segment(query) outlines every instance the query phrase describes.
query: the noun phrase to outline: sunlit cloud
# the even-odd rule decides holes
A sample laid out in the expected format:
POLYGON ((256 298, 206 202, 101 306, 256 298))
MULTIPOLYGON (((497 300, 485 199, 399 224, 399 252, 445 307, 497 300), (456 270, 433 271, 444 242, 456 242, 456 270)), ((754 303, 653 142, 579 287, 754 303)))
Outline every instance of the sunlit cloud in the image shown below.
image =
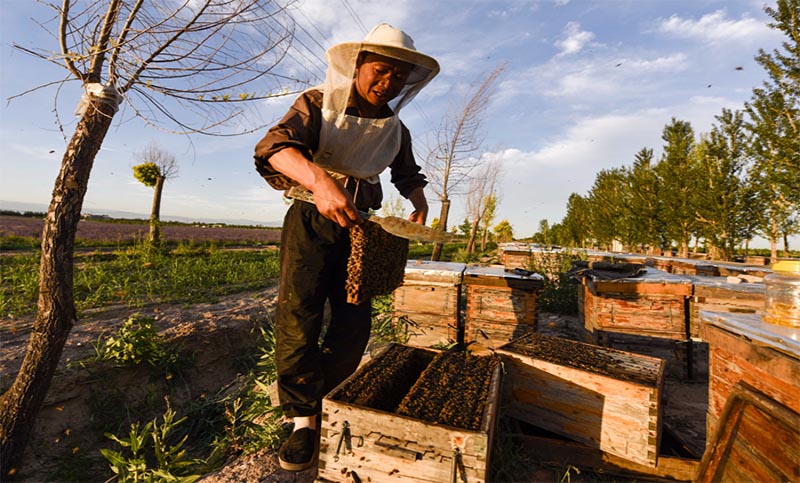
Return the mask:
POLYGON ((739 20, 729 18, 725 10, 719 10, 707 14, 698 19, 684 18, 678 15, 673 15, 668 18, 657 20, 656 31, 678 37, 699 40, 712 44, 717 44, 723 42, 747 42, 753 39, 759 39, 769 35, 771 31, 764 22, 744 15, 739 20))
POLYGON ((595 34, 591 32, 582 30, 579 23, 575 22, 569 22, 562 31, 562 36, 553 44, 560 50, 559 55, 568 55, 578 53, 595 38, 595 34))

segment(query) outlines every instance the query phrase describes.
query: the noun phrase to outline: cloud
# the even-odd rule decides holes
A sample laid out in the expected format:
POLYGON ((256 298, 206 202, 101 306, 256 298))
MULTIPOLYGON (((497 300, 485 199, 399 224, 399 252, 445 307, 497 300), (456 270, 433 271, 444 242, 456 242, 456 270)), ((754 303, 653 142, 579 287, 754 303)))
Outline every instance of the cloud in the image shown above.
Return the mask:
POLYGON ((728 18, 724 9, 707 14, 696 20, 691 18, 683 18, 677 15, 673 15, 666 19, 658 19, 655 31, 682 38, 699 40, 711 44, 719 44, 725 42, 746 42, 767 36, 771 32, 764 22, 743 15, 739 20, 728 18))
POLYGON ((578 53, 590 42, 595 38, 595 34, 591 32, 582 30, 579 23, 570 21, 562 31, 562 37, 553 44, 560 50, 559 55, 566 55, 578 53))

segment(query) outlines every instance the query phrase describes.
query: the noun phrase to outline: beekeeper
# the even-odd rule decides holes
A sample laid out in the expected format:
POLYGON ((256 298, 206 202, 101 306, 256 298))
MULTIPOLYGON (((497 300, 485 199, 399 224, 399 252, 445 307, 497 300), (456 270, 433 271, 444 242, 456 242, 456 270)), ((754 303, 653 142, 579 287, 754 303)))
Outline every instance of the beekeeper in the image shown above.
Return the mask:
POLYGON ((346 270, 350 247, 348 229, 363 222, 357 210, 380 209, 383 194, 378 176, 389 167, 392 185, 414 205, 409 220, 424 225, 429 210, 423 189, 427 182, 413 156, 410 134, 397 115, 440 70, 436 60, 417 51, 410 36, 389 24, 379 24, 360 42, 346 42, 330 48, 326 54, 328 65, 325 84, 303 92, 280 122, 254 148, 256 169, 274 189, 286 190, 290 198, 303 189, 313 194, 314 203, 295 201, 285 215, 281 238, 281 278, 276 320, 276 358, 280 402, 286 416, 293 418, 294 430, 279 450, 280 467, 296 472, 314 465, 318 443, 317 429, 322 397, 356 369, 368 342, 371 326, 371 303, 347 304, 345 290, 346 270), (318 344, 326 301, 330 302, 331 318, 322 343, 318 344))

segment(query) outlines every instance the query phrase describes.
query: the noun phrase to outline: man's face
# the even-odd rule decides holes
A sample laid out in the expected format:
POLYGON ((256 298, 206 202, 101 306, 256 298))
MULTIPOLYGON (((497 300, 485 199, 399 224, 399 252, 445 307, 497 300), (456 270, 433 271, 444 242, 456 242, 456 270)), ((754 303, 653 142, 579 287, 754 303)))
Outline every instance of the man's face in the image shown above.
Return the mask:
POLYGON ((397 96, 405 85, 412 68, 410 64, 395 59, 372 53, 365 53, 358 68, 356 80, 356 88, 359 95, 370 104, 375 107, 382 107, 397 96))

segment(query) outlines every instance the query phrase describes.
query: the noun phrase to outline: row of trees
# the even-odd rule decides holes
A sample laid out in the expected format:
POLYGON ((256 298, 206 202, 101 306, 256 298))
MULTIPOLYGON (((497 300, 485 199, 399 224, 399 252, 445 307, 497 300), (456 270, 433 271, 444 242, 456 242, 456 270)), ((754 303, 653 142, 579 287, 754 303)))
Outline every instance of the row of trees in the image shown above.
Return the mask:
POLYGON ((679 255, 687 257, 691 241, 702 242, 714 258, 731 259, 737 247, 744 246, 755 236, 761 236, 770 241, 772 259, 776 259, 780 240, 788 257, 788 237, 800 232, 800 70, 800 5, 797 0, 778 1, 776 9, 764 8, 774 21, 769 25, 786 33, 789 40, 783 43, 784 51, 760 52, 756 59, 767 71, 769 79, 753 91, 743 110, 722 109, 709 133, 697 136, 689 122, 673 118, 662 130, 663 154, 656 160, 652 149, 642 148, 635 156, 633 165, 599 171, 589 193, 585 196, 573 192, 568 201, 567 213, 561 223, 551 226, 543 219, 536 237, 541 242, 583 247, 591 245, 607 248, 616 240, 628 250, 659 250, 677 246, 679 255))

